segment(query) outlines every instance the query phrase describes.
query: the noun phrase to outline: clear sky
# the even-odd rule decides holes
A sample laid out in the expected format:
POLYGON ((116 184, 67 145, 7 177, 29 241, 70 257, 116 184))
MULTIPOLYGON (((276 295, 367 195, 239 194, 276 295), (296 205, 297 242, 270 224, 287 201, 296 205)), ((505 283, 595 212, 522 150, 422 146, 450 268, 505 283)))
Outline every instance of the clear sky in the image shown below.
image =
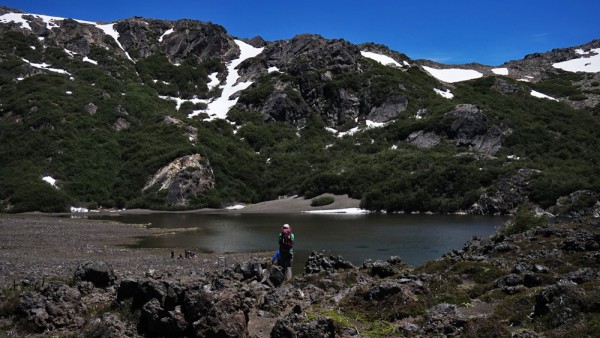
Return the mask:
POLYGON ((476 62, 491 65, 498 65, 506 61, 523 58, 527 54, 583 44, 600 38, 600 0, 503 0, 445 0, 441 1, 363 0, 302 0, 296 1, 190 0, 0 0, 0 5, 20 9, 26 12, 94 21, 112 21, 137 16, 149 18, 174 20, 185 18, 211 22, 222 25, 231 34, 239 38, 260 36, 269 41, 289 38, 302 33, 316 33, 328 38, 342 38, 353 43, 373 42, 383 44, 414 59, 427 59, 450 64, 476 62))

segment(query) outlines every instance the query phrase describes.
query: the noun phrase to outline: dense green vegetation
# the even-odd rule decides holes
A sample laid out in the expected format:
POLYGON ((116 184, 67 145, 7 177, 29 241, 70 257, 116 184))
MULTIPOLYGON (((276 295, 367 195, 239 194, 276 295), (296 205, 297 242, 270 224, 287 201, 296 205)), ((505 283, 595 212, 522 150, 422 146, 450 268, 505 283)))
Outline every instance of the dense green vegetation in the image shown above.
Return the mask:
MULTIPOLYGON (((522 168, 541 169, 530 185, 530 200, 544 207, 552 206, 559 197, 580 189, 600 190, 598 108, 578 111, 564 104, 536 98, 526 94, 505 94, 493 89, 495 76, 454 85, 454 100, 444 99, 432 90, 443 86, 417 67, 401 70, 383 66, 370 60, 362 60, 361 71, 335 73, 329 82, 320 81, 325 69, 290 75, 276 72, 263 76, 240 96, 240 104, 256 108, 265 102, 279 82, 287 84, 285 92, 292 107, 301 107, 309 95, 322 96, 324 110, 338 105, 342 91, 358 96, 361 118, 392 96, 406 96, 408 105, 395 121, 382 128, 366 130, 339 138, 325 129, 327 118, 312 111, 306 119, 305 126, 299 129, 285 122, 264 122, 259 111, 233 109, 228 117, 240 127, 234 134, 234 127, 226 121, 203 122, 186 118, 187 110, 198 108, 186 103, 178 112, 173 102, 161 99, 159 95, 208 98, 219 94, 207 89, 208 74, 224 71, 224 65, 216 60, 200 63, 185 60, 180 66, 173 66, 164 54, 157 53, 134 64, 106 49, 92 46, 90 56, 98 65, 71 57, 59 47, 42 48, 37 38, 15 32, 4 32, 0 46, 0 208, 5 211, 18 212, 31 210, 60 211, 71 205, 117 207, 174 208, 165 204, 165 192, 155 188, 141 191, 148 178, 164 165, 181 156, 197 153, 206 156, 215 175, 216 187, 192 201, 188 207, 219 207, 235 202, 254 202, 295 194, 311 198, 326 193, 347 194, 362 201, 362 206, 373 210, 453 212, 468 209, 487 188, 522 168), (432 149, 420 149, 405 141, 409 134, 421 130, 436 133, 444 139, 448 122, 443 115, 461 103, 477 104, 489 121, 507 131, 500 151, 494 158, 478 159, 467 147, 444 141, 432 149), (184 127, 164 122, 164 116, 172 116, 197 129, 197 141, 191 142, 185 134, 184 127), (59 74, 31 67, 23 59, 33 62, 45 62, 70 74, 59 74), (40 178, 47 175, 57 178, 57 188, 52 187, 40 178), (130 125, 125 129, 116 131, 114 124, 120 118, 130 125), (428 115, 422 119, 413 118, 419 109, 427 109, 428 115), (518 156, 520 160, 509 160, 508 155, 518 156)), ((560 97, 583 94, 573 82, 581 80, 581 75, 560 72, 537 84, 525 84, 503 78, 516 86, 527 86, 560 97)), ((341 119, 335 127, 344 131, 354 126, 353 120, 341 119)))

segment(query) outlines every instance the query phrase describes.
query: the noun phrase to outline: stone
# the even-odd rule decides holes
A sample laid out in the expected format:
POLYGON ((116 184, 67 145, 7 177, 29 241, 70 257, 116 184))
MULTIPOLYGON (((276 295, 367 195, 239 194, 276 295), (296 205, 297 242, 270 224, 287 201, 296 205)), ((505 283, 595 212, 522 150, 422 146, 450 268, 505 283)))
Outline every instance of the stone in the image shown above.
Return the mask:
POLYGON ((459 104, 451 111, 446 113, 443 117, 447 120, 446 135, 458 145, 468 146, 470 149, 481 152, 488 155, 495 155, 500 149, 504 136, 504 132, 497 126, 489 123, 487 118, 477 106, 470 104, 459 104))
POLYGON ((368 115, 367 115, 366 119, 374 122, 383 123, 388 122, 397 118, 398 114, 406 110, 408 103, 408 98, 405 96, 392 96, 387 99, 381 106, 372 108, 368 115))
POLYGON ((413 144, 421 149, 429 149, 434 147, 438 145, 441 141, 441 137, 433 132, 426 132, 422 130, 411 133, 407 138, 406 141, 413 144))
POLYGON ((84 106, 84 110, 89 114, 92 115, 96 113, 98 108, 95 104, 91 103, 89 103, 84 106))
POLYGON ((114 272, 111 266, 106 263, 102 261, 89 261, 78 266, 74 274, 74 281, 85 281, 90 282, 96 287, 105 288, 114 285, 116 281, 116 277, 114 272))

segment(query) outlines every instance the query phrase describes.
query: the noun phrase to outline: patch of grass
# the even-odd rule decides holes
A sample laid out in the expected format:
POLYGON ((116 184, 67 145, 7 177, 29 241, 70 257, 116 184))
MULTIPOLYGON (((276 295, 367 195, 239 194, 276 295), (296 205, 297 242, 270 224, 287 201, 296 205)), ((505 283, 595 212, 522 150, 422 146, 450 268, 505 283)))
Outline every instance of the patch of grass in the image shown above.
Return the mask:
POLYGON ((372 319, 359 312, 353 311, 345 312, 341 312, 337 310, 320 308, 313 308, 314 312, 310 311, 307 311, 307 321, 320 317, 318 316, 324 316, 332 319, 336 328, 338 331, 344 328, 353 328, 360 332, 362 337, 371 337, 373 338, 394 336, 398 334, 398 330, 397 326, 390 322, 383 320, 372 319))
POLYGON ((471 302, 471 298, 467 289, 459 287, 462 283, 462 282, 459 276, 452 274, 446 274, 442 276, 438 276, 433 280, 431 282, 429 286, 430 290, 429 299, 430 297, 429 304, 448 303, 458 305, 471 302))
POLYGON ((530 295, 524 294, 518 294, 506 297, 498 303, 493 313, 500 318, 504 318, 512 326, 523 326, 528 324, 532 321, 528 318, 532 314, 535 302, 534 298, 530 295))
POLYGON ((504 274, 504 272, 497 268, 487 263, 481 262, 462 261, 457 263, 452 269, 452 271, 459 275, 464 276, 473 281, 479 284, 484 284, 489 283, 495 280, 504 274))

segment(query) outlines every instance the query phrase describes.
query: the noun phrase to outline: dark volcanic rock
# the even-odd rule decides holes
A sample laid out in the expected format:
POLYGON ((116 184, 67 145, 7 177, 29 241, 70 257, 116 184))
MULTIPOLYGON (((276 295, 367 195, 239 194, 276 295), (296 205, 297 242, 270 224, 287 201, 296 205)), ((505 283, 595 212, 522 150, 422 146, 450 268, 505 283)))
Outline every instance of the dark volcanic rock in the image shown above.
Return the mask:
POLYGON ((309 257, 305 265, 304 272, 306 274, 313 274, 325 271, 333 273, 337 270, 346 269, 352 269, 357 268, 350 262, 346 261, 340 256, 333 256, 325 257, 324 254, 313 251, 309 257))
POLYGON ((32 291, 25 294, 20 299, 16 309, 18 314, 22 316, 39 332, 68 328, 72 329, 82 327, 85 321, 84 317, 86 309, 86 305, 82 302, 80 292, 76 289, 61 283, 51 283, 40 291, 32 291))
POLYGON ((91 261, 83 264, 78 267, 75 272, 74 277, 74 281, 84 281, 91 282, 94 286, 98 287, 103 288, 114 285, 116 281, 116 277, 114 272, 111 266, 106 263, 102 261, 91 261))
POLYGON ((333 319, 321 316, 308 321, 298 314, 292 312, 284 318, 277 321, 270 334, 270 338, 288 338, 292 337, 303 338, 332 338, 336 336, 336 330, 333 319))

